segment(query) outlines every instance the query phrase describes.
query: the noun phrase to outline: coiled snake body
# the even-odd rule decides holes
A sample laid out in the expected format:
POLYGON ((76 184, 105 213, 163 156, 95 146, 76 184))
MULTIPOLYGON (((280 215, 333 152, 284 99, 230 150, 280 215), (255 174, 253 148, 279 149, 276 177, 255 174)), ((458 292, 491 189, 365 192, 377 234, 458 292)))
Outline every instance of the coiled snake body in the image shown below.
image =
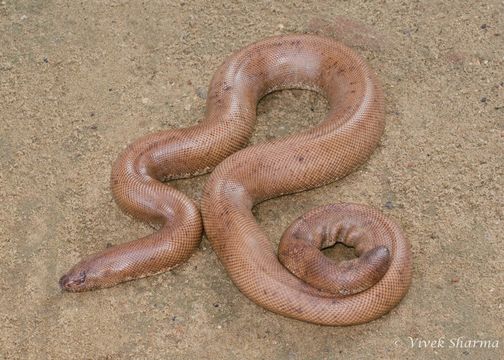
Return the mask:
POLYGON ((145 136, 127 147, 113 166, 111 184, 115 200, 126 212, 145 221, 162 223, 160 230, 143 238, 106 249, 81 261, 59 280, 61 287, 71 292, 111 286, 120 282, 164 271, 184 262, 199 244, 203 226, 213 248, 235 284, 251 300, 270 310, 293 318, 326 325, 346 325, 366 322, 381 316, 395 306, 407 292, 411 279, 411 258, 409 244, 398 226, 379 212, 363 205, 349 204, 328 205, 313 210, 299 218, 283 235, 277 255, 265 233, 256 222, 251 211, 252 207, 263 200, 324 185, 344 176, 366 160, 375 148, 383 131, 383 96, 376 78, 361 58, 348 48, 331 39, 307 35, 290 35, 269 38, 248 46, 229 57, 213 76, 208 93, 206 115, 200 123, 188 128, 165 131, 145 136), (241 149, 246 145, 254 127, 258 100, 270 92, 288 88, 317 90, 327 98, 330 108, 328 115, 319 125, 297 134, 241 149), (160 181, 203 172, 215 167, 204 189, 200 215, 196 204, 179 191, 160 181), (337 241, 355 247, 358 258, 335 264, 323 256, 319 249, 334 245, 337 241))

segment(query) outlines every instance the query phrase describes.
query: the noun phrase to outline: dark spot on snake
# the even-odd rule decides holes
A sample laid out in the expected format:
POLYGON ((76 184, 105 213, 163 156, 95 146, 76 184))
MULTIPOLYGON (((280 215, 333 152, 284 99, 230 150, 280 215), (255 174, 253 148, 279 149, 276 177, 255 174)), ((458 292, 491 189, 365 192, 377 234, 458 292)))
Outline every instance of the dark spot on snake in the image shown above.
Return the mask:
POLYGON ((304 312, 304 310, 302 308, 298 307, 294 309, 296 313, 297 312, 299 314, 305 313, 304 312))
POLYGON ((220 216, 228 215, 230 211, 229 209, 226 209, 220 213, 220 216))
POLYGON ((299 240, 303 239, 302 232, 300 229, 297 229, 296 231, 292 233, 292 238, 297 239, 295 240, 299 240))
POLYGON ((336 67, 338 65, 338 61, 336 59, 330 66, 330 68, 336 67))
POLYGON ((297 161, 299 162, 303 162, 304 161, 304 157, 299 155, 299 156, 296 157, 297 161))
POLYGON ((225 91, 230 91, 228 90, 232 89, 232 87, 228 85, 227 85, 222 89, 225 91))

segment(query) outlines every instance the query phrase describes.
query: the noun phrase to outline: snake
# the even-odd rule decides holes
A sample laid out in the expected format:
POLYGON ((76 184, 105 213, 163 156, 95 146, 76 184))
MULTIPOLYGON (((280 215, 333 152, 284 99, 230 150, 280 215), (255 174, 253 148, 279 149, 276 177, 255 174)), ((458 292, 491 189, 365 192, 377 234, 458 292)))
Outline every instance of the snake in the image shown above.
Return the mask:
POLYGON ((232 281, 245 296, 263 308, 284 316, 316 324, 338 326, 364 323, 381 317, 397 305, 409 290, 412 276, 412 256, 409 241, 398 224, 378 210, 366 205, 347 203, 322 205, 300 216, 284 233, 276 250, 264 229, 259 225, 252 212, 254 206, 269 199, 322 186, 342 178, 366 161, 377 146, 384 131, 384 95, 377 77, 361 56, 345 45, 331 38, 306 34, 271 36, 247 46, 229 56, 213 75, 207 95, 205 116, 197 123, 189 127, 164 130, 145 135, 126 147, 112 166, 111 185, 113 197, 121 209, 136 218, 157 226, 157 230, 144 237, 109 247, 78 262, 59 281, 60 287, 70 293, 110 287, 122 282, 164 272, 185 262, 198 247, 204 231, 213 249, 232 281), (257 103, 267 94, 284 89, 301 89, 318 92, 328 101, 328 112, 319 124, 294 134, 247 146, 255 128, 257 103), (198 204, 173 186, 168 181, 210 172, 198 204), (323 250, 338 243, 354 248, 355 258, 338 262, 326 256, 323 250))

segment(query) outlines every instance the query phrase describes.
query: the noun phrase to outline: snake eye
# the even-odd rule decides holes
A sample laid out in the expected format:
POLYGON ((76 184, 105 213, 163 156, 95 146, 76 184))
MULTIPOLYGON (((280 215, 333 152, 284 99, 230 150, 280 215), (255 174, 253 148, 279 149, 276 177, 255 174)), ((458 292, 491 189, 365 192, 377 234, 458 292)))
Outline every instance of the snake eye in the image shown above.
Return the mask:
POLYGON ((85 282, 86 278, 86 273, 87 272, 83 271, 81 272, 80 272, 77 278, 73 280, 73 283, 76 285, 80 285, 85 282))

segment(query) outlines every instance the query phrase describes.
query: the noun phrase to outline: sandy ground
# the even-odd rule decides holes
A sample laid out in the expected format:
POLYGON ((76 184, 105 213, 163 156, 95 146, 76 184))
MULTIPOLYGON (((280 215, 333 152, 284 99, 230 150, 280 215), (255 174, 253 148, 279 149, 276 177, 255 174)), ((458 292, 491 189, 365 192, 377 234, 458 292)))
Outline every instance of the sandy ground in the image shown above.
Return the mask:
MULTIPOLYGON (((0 1, 0 269, 0 357, 8 359, 85 359, 153 358, 166 359, 408 359, 419 358, 460 359, 503 359, 503 273, 504 27, 504 1, 480 1, 292 1, 288 2, 254 1, 163 1, 92 1, 6 1, 0 1), (381 78, 387 97, 386 131, 381 144, 368 163, 346 178, 323 188, 262 203, 255 211, 275 243, 289 222, 313 206, 345 200, 377 206, 400 223, 411 241, 414 258, 414 282, 405 299, 390 314, 365 325, 349 327, 321 327, 289 319, 266 311, 250 302, 231 282, 206 239, 188 263, 171 272, 100 291, 81 294, 60 293, 57 278, 83 255, 150 232, 151 228, 123 215, 113 202, 108 186, 111 163, 124 146, 139 136, 155 130, 188 126, 199 120, 204 112, 206 87, 214 70, 229 52, 269 35, 298 32, 318 33, 344 41, 365 56, 381 78)), ((291 133, 321 121, 328 105, 311 92, 287 91, 266 97, 258 106, 259 123, 253 142, 291 133)), ((199 199, 206 176, 175 183, 194 199, 199 199)))

